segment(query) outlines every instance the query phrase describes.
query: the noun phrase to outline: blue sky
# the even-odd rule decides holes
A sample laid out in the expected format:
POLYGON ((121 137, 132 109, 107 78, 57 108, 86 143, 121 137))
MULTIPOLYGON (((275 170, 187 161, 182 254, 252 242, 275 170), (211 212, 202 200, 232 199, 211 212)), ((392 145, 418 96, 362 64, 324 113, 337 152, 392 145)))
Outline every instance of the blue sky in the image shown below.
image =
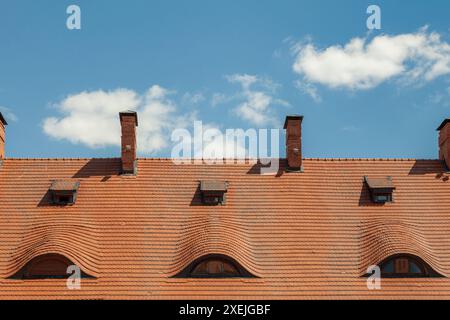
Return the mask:
POLYGON ((92 0, 52 1, 0 0, 0 106, 9 120, 6 152, 8 157, 107 157, 119 155, 115 127, 109 131, 108 112, 121 107, 116 101, 139 103, 143 112, 146 142, 140 153, 146 156, 170 156, 170 131, 195 119, 219 128, 270 128, 279 126, 287 114, 304 114, 303 153, 305 157, 365 157, 437 158, 438 149, 436 128, 444 118, 450 117, 450 72, 445 72, 449 60, 450 26, 449 22, 450 3, 446 1, 334 1, 265 0, 121 1, 92 0), (382 11, 382 29, 368 32, 366 25, 366 10, 369 4, 378 4, 382 11), (82 30, 68 30, 66 8, 73 3, 81 7, 82 30), (89 127, 83 127, 82 116, 98 113, 98 125, 110 139, 103 139, 89 127), (361 53, 342 50, 354 37, 364 41, 361 53), (367 46, 376 38, 389 37, 377 50, 370 51, 367 46), (374 56, 384 58, 387 64, 366 66, 374 56), (73 118, 82 122, 73 127, 66 126, 73 118), (331 47, 337 49, 326 55, 322 53, 331 47), (328 73, 327 64, 337 60, 328 73), (392 57, 401 50, 404 58, 392 57), (355 64, 339 63, 351 59, 355 64), (77 114, 81 104, 85 113, 77 114), (250 114, 260 109, 262 114, 250 114))

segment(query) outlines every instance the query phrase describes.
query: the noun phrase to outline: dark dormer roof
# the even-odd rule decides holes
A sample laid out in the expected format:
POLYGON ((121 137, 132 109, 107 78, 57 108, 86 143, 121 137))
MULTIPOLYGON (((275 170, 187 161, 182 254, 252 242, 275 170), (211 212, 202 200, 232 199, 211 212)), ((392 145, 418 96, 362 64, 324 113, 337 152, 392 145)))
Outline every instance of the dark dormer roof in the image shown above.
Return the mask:
POLYGON ((225 181, 214 180, 211 180, 207 181, 201 181, 200 184, 200 189, 202 192, 207 191, 212 191, 227 192, 228 187, 228 183, 225 181))
POLYGON ((392 177, 378 178, 370 178, 366 176, 364 177, 367 184, 370 189, 395 189, 395 187, 392 181, 392 177))
POLYGON ((54 180, 51 185, 50 187, 50 191, 77 191, 81 183, 77 180, 70 179, 66 179, 64 180, 54 180))

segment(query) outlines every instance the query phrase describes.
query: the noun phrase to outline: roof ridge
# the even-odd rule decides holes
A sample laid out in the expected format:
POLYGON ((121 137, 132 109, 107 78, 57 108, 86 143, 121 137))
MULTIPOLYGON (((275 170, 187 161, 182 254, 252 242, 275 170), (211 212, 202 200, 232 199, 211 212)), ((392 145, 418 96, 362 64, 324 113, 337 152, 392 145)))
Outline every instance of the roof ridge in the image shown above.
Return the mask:
MULTIPOLYGON (((336 158, 326 157, 322 158, 316 157, 307 157, 302 160, 311 161, 442 161, 435 158, 434 159, 418 158, 349 158, 336 158)), ((28 158, 24 157, 9 157, 2 159, 5 161, 61 161, 86 160, 119 160, 119 157, 94 157, 90 158, 84 157, 66 157, 59 158, 53 157, 42 158, 32 157, 28 158)), ((217 159, 207 158, 200 159, 179 159, 182 161, 251 161, 261 160, 260 159, 250 158, 221 158, 217 159)), ((175 159, 166 157, 138 157, 137 160, 164 161, 171 161, 175 159)), ((270 158, 272 159, 285 161, 285 158, 270 158)))
POLYGON ((45 158, 29 157, 31 158, 19 157, 15 158, 11 157, 7 157, 2 160, 9 161, 13 160, 16 161, 50 161, 48 160, 57 161, 63 161, 84 160, 94 160, 92 159, 101 160, 116 160, 121 158, 115 157, 102 157, 96 158, 98 157, 88 158, 78 158, 74 157, 70 158, 71 157, 63 158, 65 157, 59 158, 45 158))
POLYGON ((302 160, 325 161, 440 161, 439 159, 435 159, 415 158, 305 158, 302 160))

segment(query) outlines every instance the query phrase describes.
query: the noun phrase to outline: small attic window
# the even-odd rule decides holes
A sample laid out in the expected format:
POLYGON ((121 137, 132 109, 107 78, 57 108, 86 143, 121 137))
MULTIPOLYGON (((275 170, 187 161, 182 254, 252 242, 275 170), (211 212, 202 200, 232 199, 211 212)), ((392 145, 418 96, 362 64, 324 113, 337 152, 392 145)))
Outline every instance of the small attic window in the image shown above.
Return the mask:
POLYGON ((58 205, 72 205, 76 202, 77 192, 79 188, 81 182, 72 180, 56 180, 52 182, 49 190, 51 194, 51 199, 53 204, 58 205))
POLYGON ((374 203, 378 203, 382 204, 386 203, 393 202, 393 191, 395 190, 395 186, 393 185, 392 178, 388 176, 384 178, 370 178, 366 176, 364 179, 370 191, 371 198, 374 203))
POLYGON ((255 276, 248 272, 244 267, 231 257, 219 254, 210 254, 197 259, 191 263, 178 274, 173 277, 179 278, 254 278, 255 276))
MULTIPOLYGON (((62 279, 67 279, 72 275, 68 270, 69 266, 77 266, 70 259, 62 255, 54 253, 48 253, 50 254, 45 254, 35 257, 19 270, 17 273, 10 277, 11 279, 22 280, 62 279)), ((81 278, 91 278, 93 277, 83 272, 81 272, 81 278)))
POLYGON ((435 271, 426 263, 420 258, 405 254, 400 254, 389 257, 384 261, 380 264, 381 272, 382 277, 391 278, 402 278, 407 277, 411 278, 424 277, 439 277, 440 275, 435 271))
POLYGON ((226 195, 228 187, 228 183, 225 181, 212 180, 214 181, 200 181, 200 189, 202 196, 202 200, 203 204, 208 205, 224 205, 226 202, 226 195))

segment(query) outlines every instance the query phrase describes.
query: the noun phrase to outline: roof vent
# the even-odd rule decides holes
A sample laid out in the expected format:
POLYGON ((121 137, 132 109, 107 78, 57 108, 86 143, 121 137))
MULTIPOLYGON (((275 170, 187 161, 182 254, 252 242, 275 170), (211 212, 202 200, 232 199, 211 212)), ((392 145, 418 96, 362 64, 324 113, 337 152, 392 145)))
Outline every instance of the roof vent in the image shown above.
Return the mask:
POLYGON ((393 202, 393 192, 396 188, 393 184, 392 179, 390 176, 383 178, 370 178, 365 175, 364 179, 366 183, 369 188, 372 200, 375 203, 381 203, 383 204, 389 202, 393 202))
POLYGON ((52 203, 58 205, 73 205, 76 201, 77 193, 81 182, 77 181, 68 179, 66 180, 54 180, 51 185, 49 190, 51 194, 52 203))
POLYGON ((212 180, 214 181, 200 181, 200 190, 202 194, 202 200, 203 204, 210 205, 222 205, 226 204, 226 195, 228 187, 228 182, 224 181, 212 180))

